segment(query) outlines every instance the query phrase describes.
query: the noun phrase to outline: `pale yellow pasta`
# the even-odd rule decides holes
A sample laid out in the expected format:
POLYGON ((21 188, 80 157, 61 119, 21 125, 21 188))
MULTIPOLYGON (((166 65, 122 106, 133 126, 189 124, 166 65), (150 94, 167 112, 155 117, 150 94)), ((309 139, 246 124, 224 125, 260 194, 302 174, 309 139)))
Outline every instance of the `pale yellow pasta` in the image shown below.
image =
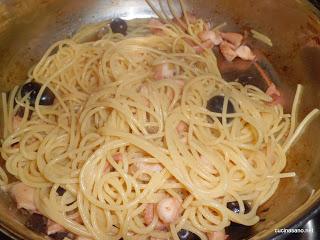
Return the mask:
MULTIPOLYGON (((318 109, 312 112, 295 133, 296 118, 292 119, 290 114, 284 114, 282 105, 271 105, 272 99, 258 88, 224 81, 221 77, 213 51, 207 50, 198 55, 186 41, 186 37, 198 43, 197 33, 204 29, 204 21, 198 20, 195 26, 189 24, 189 34, 168 22, 162 28, 164 35, 154 35, 150 33, 146 23, 141 20, 129 22, 128 35, 114 34, 107 28, 100 40, 91 39, 107 22, 83 28, 73 38, 60 41, 51 46, 30 73, 28 81, 34 80, 51 89, 55 95, 54 106, 39 106, 39 95, 34 108, 29 106, 25 99, 19 98, 19 88, 15 88, 8 97, 2 95, 4 114, 4 133, 1 151, 7 172, 36 189, 36 204, 40 212, 76 235, 94 239, 151 239, 149 237, 178 239, 177 232, 182 229, 190 230, 203 239, 207 239, 207 233, 222 230, 232 221, 251 226, 258 222, 257 209, 274 194, 281 178, 294 177, 294 173, 281 173, 286 165, 286 152, 301 132, 301 128, 318 114, 318 109), (155 230, 158 219, 147 225, 144 220, 144 212, 148 203, 156 203, 168 196, 179 199, 182 203, 182 211, 179 220, 168 227, 168 231, 155 230), (169 79, 155 80, 154 73, 157 64, 170 63, 177 73, 169 79), (209 112, 206 108, 207 100, 216 95, 224 95, 226 99, 222 113, 209 112), (14 127, 13 122, 19 106, 25 106, 26 112, 19 125, 14 127), (238 201, 242 213, 237 214, 226 208, 229 201, 238 201), (237 110, 231 114, 226 114, 228 98, 237 110), (140 168, 144 163, 160 168, 156 171, 140 168), (249 201, 252 210, 244 215, 244 201, 249 201), (185 132, 177 132, 177 127, 182 121, 186 126, 185 132), (67 191, 59 197, 56 191, 60 185, 67 191), (33 111, 31 118, 27 119, 27 111, 33 111), (75 221, 74 214, 80 217, 81 221, 75 221), (19 104, 14 106, 15 97, 19 104)), ((7 175, 0 167, 0 184, 8 184, 7 175)))
POLYGON ((272 40, 267 36, 253 29, 251 31, 252 36, 258 40, 259 40, 264 43, 270 46, 271 48, 273 45, 272 40))

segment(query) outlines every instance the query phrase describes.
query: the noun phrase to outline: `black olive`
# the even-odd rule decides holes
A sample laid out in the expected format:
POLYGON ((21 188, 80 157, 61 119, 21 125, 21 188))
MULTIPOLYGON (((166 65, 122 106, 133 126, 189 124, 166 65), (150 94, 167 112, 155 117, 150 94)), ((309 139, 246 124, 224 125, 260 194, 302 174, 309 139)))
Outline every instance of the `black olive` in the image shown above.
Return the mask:
MULTIPOLYGON (((234 240, 247 239, 252 235, 252 226, 247 226, 240 224, 232 222, 231 222, 230 226, 228 226, 225 230, 227 235, 229 235, 230 239, 234 240)), ((235 213, 240 213, 240 207, 238 202, 236 201, 232 202, 228 202, 227 204, 227 208, 231 210, 235 213)), ((251 209, 251 208, 247 201, 244 201, 244 213, 248 213, 251 209)))
MULTIPOLYGON (((222 113, 223 109, 224 97, 225 96, 217 95, 208 100, 207 105, 206 107, 209 111, 218 113, 222 113)), ((235 109, 231 101, 228 101, 227 106, 227 112, 228 114, 235 113, 235 109)), ((232 119, 233 118, 227 118, 227 122, 229 123, 232 119)), ((220 122, 222 122, 222 120, 223 119, 219 118, 220 122)))
MULTIPOLYGON (((236 214, 240 213, 240 207, 238 202, 236 201, 232 202, 228 202, 227 204, 227 208, 234 212, 234 213, 238 213, 236 214)), ((244 208, 245 211, 244 212, 245 214, 249 212, 251 209, 251 208, 247 201, 244 201, 244 206, 245 210, 244 208)))
POLYGON ((22 118, 24 115, 25 108, 23 107, 19 107, 17 111, 16 115, 22 118))
MULTIPOLYGON (((22 106, 19 106, 17 112, 16 111, 16 116, 18 116, 22 118, 23 118, 25 110, 26 109, 22 106)), ((30 120, 32 115, 33 111, 29 109, 29 111, 28 118, 26 119, 30 120)), ((15 108, 17 104, 16 99, 15 97, 14 102, 14 106, 15 108)), ((9 95, 8 93, 7 96, 9 95)))
POLYGON ((252 85, 257 87, 265 92, 267 90, 268 86, 266 82, 266 81, 260 79, 262 78, 258 76, 242 74, 241 76, 240 74, 237 81, 240 83, 244 86, 248 85, 252 85))
POLYGON ((47 229, 47 223, 48 219, 44 216, 40 214, 34 213, 26 220, 25 226, 31 230, 32 230, 38 233, 46 233, 47 229))
POLYGON ((48 236, 55 240, 62 240, 68 236, 68 233, 66 232, 57 232, 53 234, 51 234, 48 236))
POLYGON ((110 24, 110 28, 111 27, 113 33, 122 33, 120 34, 126 35, 127 29, 127 24, 123 19, 119 18, 115 18, 115 20, 114 18, 110 24))
MULTIPOLYGON (((18 116, 22 118, 23 118, 25 110, 25 108, 21 106, 20 106, 17 111, 16 114, 18 116)), ((32 115, 33 111, 29 109, 28 115, 27 119, 30 120, 32 115)))
POLYGON ((65 189, 59 186, 56 191, 59 196, 61 196, 67 191, 65 189))
POLYGON ((178 232, 178 236, 180 240, 200 240, 200 238, 195 234, 194 233, 184 229, 182 229, 178 232))
MULTIPOLYGON (((27 94, 29 94, 28 101, 29 99, 30 106, 34 106, 35 105, 35 101, 40 90, 42 85, 40 83, 34 82, 29 82, 25 84, 24 84, 21 89, 21 97, 23 97, 27 94)), ((53 93, 50 89, 46 87, 43 92, 39 102, 40 105, 52 105, 54 101, 55 97, 53 93)))
POLYGON ((240 224, 232 222, 231 223, 227 228, 226 226, 225 230, 226 234, 230 237, 227 239, 237 240, 250 239, 252 236, 254 231, 252 226, 247 226, 240 224))
POLYGON ((237 70, 237 69, 230 71, 222 73, 223 79, 224 79, 229 82, 233 82, 234 81, 238 82, 242 85, 244 86, 248 85, 252 85, 257 87, 263 91, 265 92, 267 90, 268 86, 267 82, 262 78, 260 73, 258 71, 254 65, 250 65, 252 66, 248 68, 243 70, 237 70))

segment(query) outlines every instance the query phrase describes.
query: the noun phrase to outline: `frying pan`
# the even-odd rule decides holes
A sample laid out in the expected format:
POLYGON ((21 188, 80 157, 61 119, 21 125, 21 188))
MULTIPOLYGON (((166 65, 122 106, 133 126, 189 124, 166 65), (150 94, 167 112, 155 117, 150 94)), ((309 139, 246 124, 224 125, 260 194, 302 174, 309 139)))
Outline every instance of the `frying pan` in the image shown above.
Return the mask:
MULTIPOLYGON (((319 12, 308 2, 303 0, 185 0, 188 9, 198 16, 203 18, 215 25, 225 22, 229 25, 224 30, 241 30, 253 28, 269 36, 275 44, 272 48, 258 42, 255 45, 268 59, 281 82, 284 91, 289 93, 294 91, 298 82, 304 86, 304 90, 300 105, 299 121, 310 111, 320 107, 320 27, 319 12)), ((143 0, 0 0, 0 91, 9 91, 14 85, 22 83, 26 78, 27 70, 38 61, 46 49, 55 41, 69 37, 82 25, 116 17, 127 19, 140 18, 147 18, 155 15, 143 0)), ((262 239, 279 239, 284 235, 277 235, 274 230, 282 228, 299 227, 320 211, 320 137, 320 119, 318 118, 307 128, 303 136, 289 152, 287 165, 285 171, 296 171, 297 177, 283 180, 273 197, 259 209, 261 221, 253 227, 242 231, 243 238, 262 239)), ((44 237, 30 231, 24 225, 26 216, 17 210, 7 194, 0 191, 0 229, 16 239, 44 239, 44 237)), ((287 103, 292 101, 292 94, 287 94, 287 103)))

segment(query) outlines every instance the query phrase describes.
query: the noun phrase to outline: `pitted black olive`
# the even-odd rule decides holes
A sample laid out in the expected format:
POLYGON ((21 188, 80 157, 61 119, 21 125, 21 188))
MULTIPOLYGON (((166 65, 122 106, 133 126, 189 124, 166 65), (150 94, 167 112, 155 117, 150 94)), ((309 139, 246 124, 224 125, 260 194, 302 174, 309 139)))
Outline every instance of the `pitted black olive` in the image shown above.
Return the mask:
POLYGON ((244 70, 238 70, 236 69, 233 71, 222 73, 223 79, 224 79, 229 82, 233 82, 234 81, 238 82, 242 85, 244 86, 248 85, 252 85, 257 87, 263 91, 265 92, 266 91, 268 87, 268 83, 261 77, 261 75, 254 65, 250 65, 252 66, 244 70))
POLYGON ((40 214, 34 213, 26 220, 25 226, 31 230, 32 230, 39 233, 46 233, 47 229, 47 223, 48 219, 44 216, 40 214))
MULTIPOLYGON (((213 112, 218 113, 222 113, 223 109, 224 97, 225 96, 217 95, 208 100, 206 108, 210 111, 213 112)), ((235 109, 231 101, 228 101, 227 106, 227 114, 230 114, 235 113, 235 109)), ((227 118, 227 122, 229 123, 232 119, 233 118, 227 118)), ((223 119, 219 118, 220 122, 222 122, 222 120, 223 119)))
POLYGON ((265 92, 267 90, 268 86, 266 82, 267 81, 260 80, 259 75, 258 77, 254 75, 247 75, 243 74, 239 76, 237 82, 241 83, 244 86, 248 85, 252 85, 257 87, 263 91, 265 92))
POLYGON ((200 240, 200 238, 195 234, 194 233, 184 229, 182 229, 178 232, 178 236, 180 240, 200 240))
MULTIPOLYGON (((34 106, 35 105, 35 101, 40 90, 42 85, 40 83, 34 82, 29 82, 25 84, 24 84, 21 89, 21 97, 23 97, 28 94, 29 94, 28 101, 29 99, 30 106, 34 106)), ((45 88, 40 98, 39 104, 42 105, 52 105, 54 101, 55 97, 53 93, 49 88, 45 88)))
POLYGON ((251 226, 247 226, 240 224, 232 222, 231 223, 228 227, 225 228, 225 233, 230 237, 227 239, 238 240, 249 239, 252 237, 253 233, 253 227, 251 226))
MULTIPOLYGON (((20 117, 23 118, 25 113, 25 107, 21 106, 19 106, 15 115, 20 117)), ((30 120, 33 112, 30 108, 29 111, 27 119, 30 120)), ((16 101, 16 97, 15 95, 14 103, 14 107, 16 107, 17 103, 16 101)), ((7 95, 7 99, 9 97, 10 93, 8 93, 7 95)))
POLYGON ((127 29, 127 24, 123 19, 119 18, 115 18, 115 20, 114 18, 110 24, 111 29, 113 33, 120 33, 124 35, 126 35, 127 29))
POLYGON ((61 240, 65 239, 68 235, 68 233, 66 232, 57 232, 53 234, 48 235, 50 236, 49 237, 55 240, 61 240))
POLYGON ((25 108, 23 107, 19 107, 16 113, 16 115, 22 118, 24 116, 25 108))
MULTIPOLYGON (((240 213, 240 207, 238 202, 236 201, 232 202, 228 202, 227 204, 227 208, 234 212, 234 213, 238 213, 236 214, 240 213)), ((245 210, 244 208, 245 211, 244 212, 245 214, 249 212, 251 209, 251 208, 247 201, 244 201, 244 206, 245 210)))
MULTIPOLYGON (((17 111, 16 114, 18 116, 22 118, 23 118, 25 112, 25 108, 21 106, 20 106, 17 111)), ((29 109, 27 120, 30 120, 32 115, 33 111, 29 109)))
MULTIPOLYGON (((230 239, 235 240, 249 239, 252 234, 252 228, 251 226, 247 226, 233 222, 231 222, 230 226, 228 226, 225 230, 230 239)), ((240 207, 238 202, 234 201, 235 202, 228 202, 226 207, 235 213, 239 214, 240 212, 240 207)), ((247 201, 244 201, 244 213, 248 213, 251 209, 251 208, 247 201)))
POLYGON ((59 196, 61 196, 67 191, 65 189, 59 186, 56 191, 59 196))

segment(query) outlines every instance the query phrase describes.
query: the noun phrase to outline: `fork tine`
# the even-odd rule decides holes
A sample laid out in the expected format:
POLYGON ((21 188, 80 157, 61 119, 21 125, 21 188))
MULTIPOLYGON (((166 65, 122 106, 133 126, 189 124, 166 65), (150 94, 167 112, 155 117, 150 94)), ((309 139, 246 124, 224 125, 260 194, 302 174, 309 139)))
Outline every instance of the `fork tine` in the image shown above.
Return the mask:
POLYGON ((173 5, 172 0, 167 0, 168 6, 170 11, 173 16, 185 30, 188 30, 188 28, 184 22, 179 18, 181 17, 178 17, 173 7, 173 5))
POLYGON ((159 0, 159 4, 162 12, 165 17, 167 20, 166 22, 169 22, 171 19, 167 14, 166 12, 163 4, 164 0, 159 0))
POLYGON ((188 29, 190 25, 186 9, 185 8, 184 0, 179 0, 179 2, 182 12, 182 14, 185 19, 187 26, 188 29))
POLYGON ((151 0, 145 0, 150 7, 153 11, 162 21, 167 22, 166 17, 154 6, 151 2, 151 0))
POLYGON ((152 2, 152 0, 145 0, 150 7, 161 20, 162 21, 166 23, 170 22, 172 19, 173 18, 176 20, 183 29, 188 31, 190 25, 189 20, 187 16, 185 6, 183 0, 178 0, 181 9, 182 15, 185 19, 185 22, 181 20, 181 16, 180 18, 174 8, 174 4, 173 0, 158 0, 158 1, 160 7, 160 11, 152 2), (167 3, 168 8, 172 16, 172 18, 168 15, 164 5, 163 2, 164 1, 168 2, 167 3))

